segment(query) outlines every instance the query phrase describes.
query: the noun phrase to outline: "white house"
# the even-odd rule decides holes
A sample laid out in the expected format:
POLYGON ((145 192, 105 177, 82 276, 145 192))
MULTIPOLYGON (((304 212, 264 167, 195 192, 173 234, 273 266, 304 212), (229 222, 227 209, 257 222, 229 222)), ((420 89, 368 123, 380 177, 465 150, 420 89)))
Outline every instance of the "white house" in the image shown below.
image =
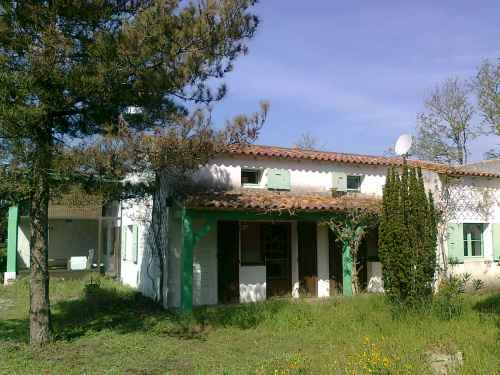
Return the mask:
MULTIPOLYGON (((287 294, 326 297, 336 293, 350 294, 351 263, 348 250, 336 241, 333 234, 323 222, 334 215, 342 215, 348 207, 360 207, 370 210, 380 202, 388 166, 402 166, 402 158, 359 155, 264 146, 233 147, 199 170, 196 179, 200 192, 189 195, 182 204, 174 203, 169 211, 169 246, 164 289, 166 305, 189 310, 194 305, 259 301, 271 296, 287 294)), ((409 164, 421 167, 427 189, 432 191, 439 207, 446 213, 445 234, 436 251, 442 263, 453 260, 453 272, 468 272, 481 279, 490 287, 500 287, 500 173, 478 169, 459 168, 410 159, 409 164)), ((56 240, 57 233, 51 236, 48 258, 66 248, 66 258, 81 256, 92 246, 96 248, 97 264, 119 276, 123 282, 153 297, 159 292, 157 259, 152 255, 148 240, 150 201, 140 202, 121 202, 119 207, 109 207, 90 219, 98 229, 87 231, 94 242, 71 236, 66 240, 56 240), (86 248, 82 253, 75 254, 78 247, 86 248)), ((381 266, 378 260, 377 231, 372 230, 362 247, 359 267, 362 285, 369 291, 382 291, 381 266)), ((17 221, 18 214, 13 208, 9 225, 9 254, 17 254, 19 267, 28 264, 24 220, 17 221)), ((10 265, 8 277, 12 278, 16 273, 15 256, 9 255, 10 265)), ((54 217, 50 219, 56 229, 55 220, 72 220, 54 217)))

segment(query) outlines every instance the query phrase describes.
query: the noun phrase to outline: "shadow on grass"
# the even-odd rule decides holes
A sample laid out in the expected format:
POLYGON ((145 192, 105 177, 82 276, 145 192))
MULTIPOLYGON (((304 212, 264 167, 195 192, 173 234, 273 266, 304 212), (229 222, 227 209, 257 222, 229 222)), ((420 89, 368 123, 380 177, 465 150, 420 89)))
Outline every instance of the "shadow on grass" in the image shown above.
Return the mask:
POLYGON ((8 320, 0 320, 0 342, 5 341, 28 342, 28 331, 29 323, 27 320, 19 319, 10 319, 8 320))
MULTIPOLYGON (((147 334, 171 336, 186 339, 204 339, 206 334, 209 330, 225 327, 235 327, 241 329, 251 329, 256 327, 267 319, 271 319, 280 309, 290 302, 286 300, 271 300, 264 303, 205 307, 201 307, 188 314, 166 311, 138 292, 109 287, 86 289, 83 297, 59 301, 53 305, 52 316, 55 340, 72 340, 85 335, 103 331, 109 331, 119 334, 125 334, 135 332, 143 332, 147 334)), ((27 332, 29 324, 27 319, 11 319, 9 320, 0 320, 0 342, 4 340, 23 342, 28 342, 27 332)))
POLYGON ((473 308, 477 311, 482 312, 480 313, 494 314, 499 317, 500 317, 500 293, 495 293, 481 301, 476 303, 473 308))

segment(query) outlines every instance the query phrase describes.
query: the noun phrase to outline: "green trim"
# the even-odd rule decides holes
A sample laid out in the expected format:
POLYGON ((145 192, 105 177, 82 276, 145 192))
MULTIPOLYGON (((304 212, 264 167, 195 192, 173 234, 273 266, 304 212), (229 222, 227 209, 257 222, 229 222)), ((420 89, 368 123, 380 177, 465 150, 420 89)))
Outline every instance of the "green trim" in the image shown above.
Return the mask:
POLYGON ((16 262, 18 242, 19 213, 19 206, 10 206, 8 213, 8 227, 7 250, 7 272, 16 272, 16 262))
POLYGON ((193 257, 194 249, 198 241, 208 234, 215 225, 217 217, 212 217, 204 218, 206 221, 201 229, 195 233, 193 227, 193 220, 198 218, 192 215, 190 211, 183 210, 182 215, 182 231, 183 237, 181 259, 181 310, 187 312, 192 311, 193 305, 193 290, 192 286, 193 276, 193 257))
POLYGON ((342 257, 343 273, 343 295, 351 296, 353 294, 352 287, 352 257, 350 252, 350 248, 347 242, 344 242, 343 245, 342 257))

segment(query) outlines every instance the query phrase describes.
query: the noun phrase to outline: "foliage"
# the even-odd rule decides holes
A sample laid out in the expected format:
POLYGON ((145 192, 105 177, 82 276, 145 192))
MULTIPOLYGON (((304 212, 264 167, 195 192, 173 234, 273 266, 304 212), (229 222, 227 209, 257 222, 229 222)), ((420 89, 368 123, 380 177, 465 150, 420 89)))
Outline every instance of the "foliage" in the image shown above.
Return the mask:
POLYGON ((432 298, 432 287, 436 269, 436 263, 437 219, 433 201, 432 194, 426 195, 421 169, 408 168, 405 162, 401 176, 394 167, 389 170, 387 179, 383 194, 383 206, 379 228, 379 254, 383 269, 384 289, 389 300, 396 305, 417 306, 425 300, 432 298))
POLYGON ((489 132, 500 136, 500 59, 498 59, 496 63, 487 60, 483 62, 479 68, 473 84, 478 98, 478 106, 483 119, 484 124, 488 127, 489 132))
POLYGON ((468 85, 457 78, 446 80, 441 86, 437 86, 425 102, 425 112, 417 114, 417 132, 415 150, 416 155, 423 159, 451 164, 466 164, 469 152, 469 142, 479 135, 479 128, 473 121, 474 108, 469 99, 470 90, 468 85))
POLYGON ((335 239, 343 246, 348 246, 352 265, 351 277, 353 294, 358 294, 361 290, 359 283, 358 270, 358 255, 360 246, 369 229, 376 227, 378 219, 377 213, 373 211, 369 211, 356 208, 351 208, 341 215, 332 218, 326 223, 335 234, 335 239))
POLYGON ((269 374, 280 373, 301 374, 351 374, 354 366, 357 374, 368 373, 361 368, 367 365, 383 368, 385 356, 392 374, 426 374, 431 372, 423 357, 428 350, 449 353, 461 350, 466 354, 462 374, 495 374, 500 364, 500 348, 497 341, 496 318, 499 311, 500 293, 465 295, 462 316, 444 322, 434 314, 423 312, 414 313, 397 320, 391 319, 391 310, 381 295, 360 295, 353 298, 338 297, 315 302, 304 300, 274 299, 254 304, 202 307, 187 315, 178 315, 160 308, 134 291, 106 278, 99 279, 100 287, 93 295, 91 304, 84 290, 89 279, 62 279, 54 277, 50 283, 56 341, 41 350, 32 350, 26 343, 28 285, 24 277, 9 288, 0 288, 0 352, 3 368, 12 373, 91 374, 99 373, 196 374, 269 374))

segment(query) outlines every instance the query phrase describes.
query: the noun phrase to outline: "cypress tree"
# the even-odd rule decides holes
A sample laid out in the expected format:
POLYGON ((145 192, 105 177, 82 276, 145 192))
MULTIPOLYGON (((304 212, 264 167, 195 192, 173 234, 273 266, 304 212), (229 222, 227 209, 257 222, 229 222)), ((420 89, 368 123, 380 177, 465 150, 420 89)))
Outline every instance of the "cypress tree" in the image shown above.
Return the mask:
POLYGON ((383 205, 379 229, 379 253, 383 269, 384 288, 390 301, 397 304, 416 305, 432 296, 432 285, 436 264, 436 215, 432 195, 426 195, 422 174, 419 169, 410 168, 405 164, 400 176, 392 167, 388 172, 387 182, 383 194, 383 205))

